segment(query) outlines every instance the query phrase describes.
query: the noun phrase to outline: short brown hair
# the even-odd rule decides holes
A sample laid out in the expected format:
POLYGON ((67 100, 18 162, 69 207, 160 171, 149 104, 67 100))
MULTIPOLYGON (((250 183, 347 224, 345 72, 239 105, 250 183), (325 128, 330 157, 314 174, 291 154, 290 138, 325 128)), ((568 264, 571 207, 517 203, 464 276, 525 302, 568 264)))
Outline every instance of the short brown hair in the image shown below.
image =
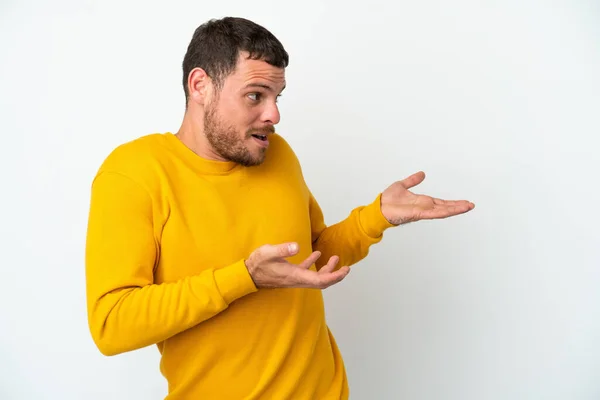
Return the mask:
POLYGON ((240 52, 244 51, 249 53, 250 58, 263 60, 272 65, 281 68, 287 67, 289 62, 288 54, 279 40, 267 29, 247 19, 236 17, 227 17, 220 19, 213 19, 201 25, 196 29, 187 49, 183 62, 183 85, 187 104, 189 93, 187 82, 190 72, 196 67, 202 68, 213 81, 217 87, 221 87, 224 79, 234 71, 240 52))

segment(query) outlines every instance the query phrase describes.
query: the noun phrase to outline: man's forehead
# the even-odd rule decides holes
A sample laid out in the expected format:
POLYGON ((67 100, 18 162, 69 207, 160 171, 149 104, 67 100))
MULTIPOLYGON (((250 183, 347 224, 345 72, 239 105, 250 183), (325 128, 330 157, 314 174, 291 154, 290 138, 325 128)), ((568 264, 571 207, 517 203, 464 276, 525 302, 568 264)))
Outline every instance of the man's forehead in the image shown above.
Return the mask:
POLYGON ((276 67, 263 60, 257 60, 245 58, 239 60, 235 70, 229 77, 231 81, 237 85, 243 85, 245 86, 252 83, 261 84, 261 83, 265 84, 274 90, 281 90, 286 86, 285 77, 285 69, 283 68, 276 67))
POLYGON ((249 58, 246 55, 239 58, 236 67, 236 72, 244 74, 262 73, 267 74, 284 79, 285 77, 285 68, 280 68, 270 64, 264 60, 260 59, 255 59, 249 58))

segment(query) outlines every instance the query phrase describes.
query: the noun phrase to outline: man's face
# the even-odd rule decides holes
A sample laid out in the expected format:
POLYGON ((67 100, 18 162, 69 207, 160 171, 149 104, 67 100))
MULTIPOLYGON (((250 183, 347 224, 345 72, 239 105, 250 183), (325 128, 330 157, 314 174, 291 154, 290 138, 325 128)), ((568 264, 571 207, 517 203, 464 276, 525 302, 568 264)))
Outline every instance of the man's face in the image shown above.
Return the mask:
POLYGON ((248 166, 260 165, 264 160, 266 150, 269 144, 269 135, 275 132, 274 127, 280 120, 280 116, 277 104, 277 98, 285 86, 285 74, 284 69, 280 69, 260 60, 249 60, 244 53, 238 61, 235 71, 225 78, 221 90, 217 92, 218 88, 213 88, 215 95, 209 103, 205 105, 204 116, 204 128, 207 139, 217 154, 224 159, 248 166))

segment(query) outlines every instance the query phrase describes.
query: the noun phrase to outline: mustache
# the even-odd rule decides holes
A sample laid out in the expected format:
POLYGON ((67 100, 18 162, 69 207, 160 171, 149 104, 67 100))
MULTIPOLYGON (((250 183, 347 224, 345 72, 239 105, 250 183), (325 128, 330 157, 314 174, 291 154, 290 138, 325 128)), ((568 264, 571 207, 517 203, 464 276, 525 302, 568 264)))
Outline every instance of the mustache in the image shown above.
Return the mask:
POLYGON ((272 125, 270 125, 265 127, 256 129, 251 129, 248 133, 248 135, 258 134, 259 135, 264 135, 271 134, 275 133, 275 127, 272 125))

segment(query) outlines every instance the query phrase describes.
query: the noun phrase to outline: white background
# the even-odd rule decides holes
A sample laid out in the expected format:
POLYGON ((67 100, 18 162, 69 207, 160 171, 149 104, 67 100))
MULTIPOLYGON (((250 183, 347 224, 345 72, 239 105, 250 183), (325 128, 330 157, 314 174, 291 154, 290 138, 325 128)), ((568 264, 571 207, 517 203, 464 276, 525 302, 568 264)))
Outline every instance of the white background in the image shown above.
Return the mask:
POLYGON ((368 203, 391 182, 423 169, 428 177, 415 191, 445 198, 471 199, 477 206, 471 213, 450 219, 415 223, 392 230, 343 283, 325 291, 329 323, 345 357, 353 399, 460 400, 591 400, 600 398, 600 192, 598 188, 600 117, 600 4, 596 1, 370 1, 366 3, 309 0, 291 4, 279 1, 179 2, 76 1, 28 2, 4 0, 0 4, 0 89, 2 250, 0 302, 0 399, 162 399, 167 387, 158 370, 158 352, 155 347, 113 357, 102 357, 90 340, 85 311, 84 252, 90 182, 101 161, 118 144, 149 133, 178 130, 184 108, 180 64, 194 29, 207 19, 229 15, 244 16, 266 26, 282 40, 291 57, 279 131, 296 149, 311 187, 323 207, 329 224, 346 217, 353 207, 368 203))

